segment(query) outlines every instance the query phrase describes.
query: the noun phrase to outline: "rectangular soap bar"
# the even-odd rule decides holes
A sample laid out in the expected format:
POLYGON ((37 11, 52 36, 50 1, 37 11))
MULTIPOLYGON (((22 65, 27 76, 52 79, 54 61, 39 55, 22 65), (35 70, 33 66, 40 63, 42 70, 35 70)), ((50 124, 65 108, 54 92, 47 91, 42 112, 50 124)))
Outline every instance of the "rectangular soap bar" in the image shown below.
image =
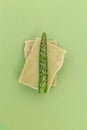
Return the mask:
MULTIPOLYGON (((28 40, 26 41, 25 41, 24 54, 25 59, 27 60, 28 57, 32 48, 34 44, 35 40, 28 40)), ((57 45, 57 41, 55 40, 53 41, 48 41, 48 43, 50 43, 54 45, 57 45)), ((53 81, 52 86, 56 86, 56 76, 55 76, 53 81)))
MULTIPOLYGON (((39 55, 40 45, 41 41, 40 38, 37 38, 35 41, 35 42, 28 57, 27 61, 26 61, 20 77, 19 82, 30 87, 38 90, 39 80, 39 55)), ((47 48, 48 64, 48 90, 49 90, 51 86, 55 76, 56 76, 56 74, 60 69, 62 67, 66 51, 63 49, 59 47, 53 45, 49 43, 47 43, 47 48)))

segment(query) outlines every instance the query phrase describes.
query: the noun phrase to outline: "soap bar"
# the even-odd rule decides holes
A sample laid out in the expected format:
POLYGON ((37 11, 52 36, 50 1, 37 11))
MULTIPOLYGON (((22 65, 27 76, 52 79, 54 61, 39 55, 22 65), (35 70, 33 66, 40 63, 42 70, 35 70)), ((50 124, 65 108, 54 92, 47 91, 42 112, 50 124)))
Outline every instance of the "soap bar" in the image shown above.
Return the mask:
MULTIPOLYGON (((38 37, 35 41, 33 46, 28 57, 26 61, 23 69, 19 79, 19 82, 30 87, 38 90, 39 80, 39 54, 41 39, 39 38, 38 37)), ((55 77, 57 72, 59 71, 63 64, 64 59, 66 51, 63 49, 59 47, 55 46, 50 43, 47 43, 47 48, 48 64, 48 90, 49 90, 55 77)))
MULTIPOLYGON (((24 54, 25 59, 26 61, 28 57, 32 48, 34 44, 35 40, 27 40, 25 41, 24 54)), ((55 40, 53 41, 48 41, 48 43, 50 43, 54 45, 57 45, 57 41, 55 40)), ((52 86, 56 86, 56 75, 53 81, 52 86)))

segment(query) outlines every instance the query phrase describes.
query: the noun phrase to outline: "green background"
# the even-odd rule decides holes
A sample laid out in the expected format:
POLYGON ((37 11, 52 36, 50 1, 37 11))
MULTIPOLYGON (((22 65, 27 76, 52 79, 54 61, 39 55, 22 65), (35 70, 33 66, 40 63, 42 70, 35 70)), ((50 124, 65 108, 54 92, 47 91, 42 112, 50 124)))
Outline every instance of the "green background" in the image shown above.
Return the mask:
POLYGON ((87 1, 85 0, 25 0, 0 0, 0 130, 87 130, 87 1), (59 46, 60 46, 67 50, 67 53, 63 67, 57 76, 57 87, 52 89, 48 94, 40 95, 36 91, 22 85, 18 83, 19 76, 24 64, 23 50, 24 44, 25 39, 35 39, 36 37, 40 37, 44 30, 48 35, 48 40, 57 39, 59 46))

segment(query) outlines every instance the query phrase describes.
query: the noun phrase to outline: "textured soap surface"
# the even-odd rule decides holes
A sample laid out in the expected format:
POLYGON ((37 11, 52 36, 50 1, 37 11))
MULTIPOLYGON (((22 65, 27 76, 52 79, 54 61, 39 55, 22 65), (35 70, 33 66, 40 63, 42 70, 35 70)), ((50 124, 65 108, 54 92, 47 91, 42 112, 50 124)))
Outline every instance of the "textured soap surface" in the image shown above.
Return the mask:
MULTIPOLYGON (((25 63, 23 70, 20 77, 19 82, 30 87, 35 88, 33 89, 38 89, 39 81, 39 58, 40 42, 41 44, 40 40, 41 42, 40 38, 37 38, 35 41, 35 42, 31 50, 27 60, 25 63)), ((60 68, 61 68, 63 64, 64 58, 66 51, 63 49, 53 45, 51 43, 47 43, 47 48, 48 64, 48 90, 49 90, 52 84, 58 70, 60 70, 60 68)))
MULTIPOLYGON (((25 43, 24 52, 24 56, 26 60, 27 60, 31 50, 34 44, 35 40, 26 40, 25 43)), ((57 41, 55 40, 53 41, 48 41, 48 43, 50 43, 54 45, 57 45, 57 41)), ((56 86, 56 76, 55 76, 53 81, 52 86, 56 86)))

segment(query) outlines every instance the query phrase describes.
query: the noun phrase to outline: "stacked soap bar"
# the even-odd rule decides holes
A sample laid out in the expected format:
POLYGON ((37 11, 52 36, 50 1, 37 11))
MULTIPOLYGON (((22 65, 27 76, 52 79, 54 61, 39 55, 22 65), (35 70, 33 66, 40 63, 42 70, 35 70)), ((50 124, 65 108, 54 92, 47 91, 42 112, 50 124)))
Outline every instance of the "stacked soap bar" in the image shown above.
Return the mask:
MULTIPOLYGON (((40 48, 41 40, 40 38, 36 38, 36 40, 29 40, 25 41, 24 53, 25 59, 26 59, 25 64, 20 76, 19 81, 19 82, 32 88, 38 90, 39 78, 39 52, 40 48)), ((56 76, 57 72, 61 69, 62 65, 63 65, 64 59, 66 52, 65 50, 57 46, 57 41, 48 41, 47 44, 47 49, 48 65, 48 92, 51 87, 52 86, 56 86, 56 76)))

